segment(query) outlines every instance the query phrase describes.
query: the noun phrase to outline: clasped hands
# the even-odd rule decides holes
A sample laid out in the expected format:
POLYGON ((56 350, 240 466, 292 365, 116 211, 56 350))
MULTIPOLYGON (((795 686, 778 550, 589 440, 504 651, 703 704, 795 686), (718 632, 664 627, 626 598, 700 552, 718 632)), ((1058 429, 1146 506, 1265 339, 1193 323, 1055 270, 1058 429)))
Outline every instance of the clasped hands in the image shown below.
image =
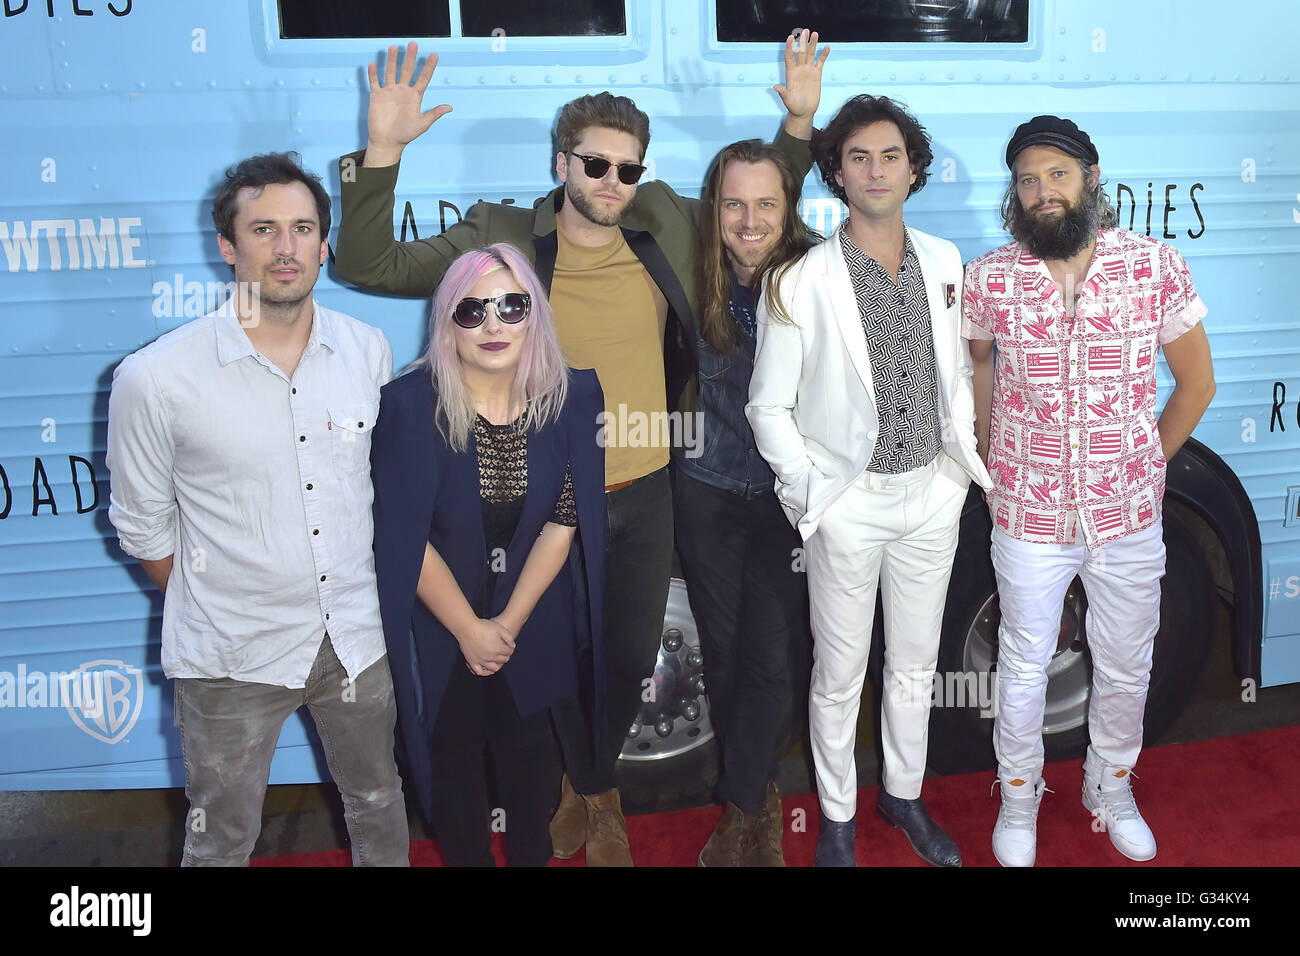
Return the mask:
POLYGON ((457 636, 461 652, 470 671, 477 676, 485 677, 495 673, 509 660, 515 648, 515 634, 497 618, 485 619, 480 618, 462 635, 457 636))

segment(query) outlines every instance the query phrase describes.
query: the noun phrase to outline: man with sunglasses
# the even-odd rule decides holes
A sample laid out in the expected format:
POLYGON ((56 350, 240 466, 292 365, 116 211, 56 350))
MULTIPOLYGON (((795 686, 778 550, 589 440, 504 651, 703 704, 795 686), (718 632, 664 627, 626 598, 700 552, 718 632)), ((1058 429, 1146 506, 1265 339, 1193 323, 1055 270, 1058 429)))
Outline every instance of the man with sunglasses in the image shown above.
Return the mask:
MULTIPOLYGON (((472 206, 464 220, 437 236, 401 244, 393 238, 394 192, 402 150, 452 108, 444 104, 421 113, 421 101, 438 61, 432 54, 416 76, 417 45, 410 43, 398 74, 398 48, 390 46, 382 85, 371 63, 367 147, 341 159, 342 215, 337 253, 338 274, 353 283, 387 293, 427 297, 459 252, 494 242, 512 242, 530 257, 550 296, 562 349, 570 367, 596 369, 605 395, 607 435, 628 436, 628 421, 691 408, 695 393, 695 315, 699 204, 657 181, 638 187, 649 140, 649 119, 630 99, 605 92, 576 99, 562 107, 556 129, 555 170, 561 185, 532 209, 485 202, 472 206)), ((614 768, 627 731, 640 707, 643 681, 654 669, 666 601, 674 540, 667 447, 629 447, 630 442, 606 445, 607 561, 606 620, 601 650, 605 708, 594 734, 578 704, 553 708, 567 773, 552 832, 557 857, 570 858, 586 843, 588 865, 631 865, 614 768)), ((786 84, 775 88, 789 111, 776 145, 788 155, 800 181, 811 167, 812 118, 820 99, 822 63, 816 53, 817 34, 804 31, 786 41, 786 84)))

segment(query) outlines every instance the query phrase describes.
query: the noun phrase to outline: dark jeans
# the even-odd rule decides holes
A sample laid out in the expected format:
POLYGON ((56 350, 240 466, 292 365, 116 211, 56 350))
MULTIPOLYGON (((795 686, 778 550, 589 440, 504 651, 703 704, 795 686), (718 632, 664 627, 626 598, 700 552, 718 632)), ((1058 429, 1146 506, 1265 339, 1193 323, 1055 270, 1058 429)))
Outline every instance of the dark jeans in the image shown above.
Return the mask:
POLYGON ((718 787, 718 798, 735 804, 748 816, 761 811, 768 782, 776 777, 776 748, 794 722, 794 687, 802 685, 802 666, 810 649, 806 576, 802 571, 801 542, 771 493, 750 499, 679 474, 674 483, 677 542, 701 644, 711 721, 720 739, 723 767, 718 787))
POLYGON ((433 826, 448 866, 494 866, 490 845, 490 828, 504 829, 507 852, 511 866, 544 866, 552 856, 549 823, 555 774, 554 746, 545 709, 521 719, 503 673, 478 678, 458 659, 448 682, 431 739, 432 755, 436 769, 433 826), (490 808, 484 762, 485 747, 491 754, 500 808, 490 808))
POLYGON ((606 681, 601 750, 592 756, 590 720, 584 708, 572 698, 553 706, 552 714, 564 753, 565 768, 576 793, 597 794, 616 787, 615 767, 629 728, 641 706, 642 681, 652 676, 657 659, 672 568, 673 536, 673 504, 668 469, 659 470, 622 489, 606 494, 605 615, 603 650, 606 681))

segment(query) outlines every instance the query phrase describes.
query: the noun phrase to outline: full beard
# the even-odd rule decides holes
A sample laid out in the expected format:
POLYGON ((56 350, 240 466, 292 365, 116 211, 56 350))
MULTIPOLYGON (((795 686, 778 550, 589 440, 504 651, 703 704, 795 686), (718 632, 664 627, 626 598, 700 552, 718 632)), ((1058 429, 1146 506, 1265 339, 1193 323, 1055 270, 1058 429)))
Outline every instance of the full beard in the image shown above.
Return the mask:
POLYGON ((1069 259, 1086 248, 1096 235, 1100 221, 1101 205, 1096 194, 1091 191, 1085 191, 1079 203, 1069 205, 1057 216, 1042 216, 1031 214, 1020 205, 1009 226, 1012 236, 1033 256, 1041 260, 1064 260, 1069 259))
POLYGON ((608 227, 619 225, 625 211, 630 203, 624 205, 615 211, 603 211, 599 209, 588 199, 587 195, 568 182, 565 189, 565 197, 577 210, 584 217, 596 225, 608 227))

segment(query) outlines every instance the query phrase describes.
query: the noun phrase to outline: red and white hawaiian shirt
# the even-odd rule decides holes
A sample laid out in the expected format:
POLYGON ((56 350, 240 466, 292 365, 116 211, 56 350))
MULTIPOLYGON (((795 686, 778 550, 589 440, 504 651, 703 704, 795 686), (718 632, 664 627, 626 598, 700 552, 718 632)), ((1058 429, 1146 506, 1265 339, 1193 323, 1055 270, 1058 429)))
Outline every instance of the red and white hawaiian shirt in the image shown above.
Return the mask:
POLYGON ((1155 367, 1158 349, 1193 327, 1206 313, 1182 256, 1170 245, 1126 230, 1101 230, 1088 273, 1078 290, 1074 317, 1065 314, 1063 299, 1045 264, 1012 242, 968 264, 963 291, 963 336, 968 339, 996 339, 996 367, 988 466, 994 485, 987 497, 995 527, 1026 542, 1073 544, 1081 539, 1090 549, 1152 525, 1160 516, 1167 470, 1157 430, 1155 367))

